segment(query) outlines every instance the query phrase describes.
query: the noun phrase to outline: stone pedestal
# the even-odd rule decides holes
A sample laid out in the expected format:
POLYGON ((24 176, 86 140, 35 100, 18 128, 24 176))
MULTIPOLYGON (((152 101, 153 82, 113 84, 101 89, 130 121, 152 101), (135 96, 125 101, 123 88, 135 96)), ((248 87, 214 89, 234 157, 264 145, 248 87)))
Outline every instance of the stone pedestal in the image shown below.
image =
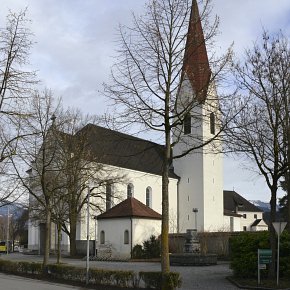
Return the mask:
POLYGON ((195 229, 187 229, 186 234, 186 241, 184 245, 184 253, 200 253, 200 243, 197 237, 197 230, 195 229))

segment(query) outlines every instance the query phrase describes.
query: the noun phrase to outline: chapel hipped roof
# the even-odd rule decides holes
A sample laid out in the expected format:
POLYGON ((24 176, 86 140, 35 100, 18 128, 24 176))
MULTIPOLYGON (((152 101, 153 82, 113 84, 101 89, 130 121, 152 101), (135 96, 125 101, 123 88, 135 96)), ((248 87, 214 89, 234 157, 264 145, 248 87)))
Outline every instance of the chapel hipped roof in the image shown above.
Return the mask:
POLYGON ((198 8, 197 1, 193 0, 192 5, 190 18, 187 38, 184 57, 183 68, 182 72, 183 74, 182 80, 186 77, 188 78, 190 82, 192 87, 195 92, 198 99, 201 102, 205 101, 207 95, 207 91, 211 74, 205 42, 205 40, 198 8))
POLYGON ((97 216, 98 220, 102 219, 123 218, 139 218, 154 219, 161 220, 162 216, 158 213, 138 200, 134 198, 127 198, 127 199, 123 201, 107 211, 97 216))

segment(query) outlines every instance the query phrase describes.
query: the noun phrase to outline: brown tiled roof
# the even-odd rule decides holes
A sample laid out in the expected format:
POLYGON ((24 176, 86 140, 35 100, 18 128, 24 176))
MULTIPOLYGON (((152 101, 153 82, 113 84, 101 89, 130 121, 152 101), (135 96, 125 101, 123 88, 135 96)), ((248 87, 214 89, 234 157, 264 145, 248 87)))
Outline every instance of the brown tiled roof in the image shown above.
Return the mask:
POLYGON ((184 58, 183 69, 183 77, 187 76, 188 77, 193 89, 195 92, 199 101, 202 102, 206 100, 208 86, 211 74, 207 53, 203 31, 200 17, 198 9, 197 1, 193 0, 189 24, 187 39, 184 58))
MULTIPOLYGON (((85 134, 88 141, 88 150, 90 150, 93 160, 101 163, 148 173, 160 175, 162 174, 163 159, 163 152, 164 146, 156 143, 118 132, 92 124, 88 124, 79 131, 76 135, 76 137, 80 134, 85 134)), ((174 174, 173 170, 170 170, 169 177, 178 179, 178 176, 174 174)))
POLYGON ((224 210, 226 210, 230 212, 234 212, 234 214, 238 208, 238 211, 253 212, 263 212, 260 209, 251 203, 236 192, 234 191, 229 191, 225 190, 223 191, 224 201, 224 210))
POLYGON ((97 220, 102 219, 123 218, 127 218, 134 217, 139 218, 156 219, 161 220, 162 216, 160 214, 148 207, 138 200, 134 198, 128 198, 107 211, 97 216, 97 220))

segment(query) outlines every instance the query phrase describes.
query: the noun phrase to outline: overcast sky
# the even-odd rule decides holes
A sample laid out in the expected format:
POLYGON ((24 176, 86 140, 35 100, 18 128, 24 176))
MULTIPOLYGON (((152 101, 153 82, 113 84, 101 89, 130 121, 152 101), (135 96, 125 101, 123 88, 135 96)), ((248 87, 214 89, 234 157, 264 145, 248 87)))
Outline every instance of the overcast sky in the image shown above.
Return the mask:
MULTIPOLYGON (((107 104, 98 91, 101 90, 101 84, 108 79, 116 47, 116 29, 119 24, 129 24, 131 19, 131 12, 142 13, 146 0, 1 0, 0 21, 0 26, 3 26, 9 9, 16 12, 28 6, 28 18, 32 20, 31 27, 36 42, 31 53, 31 66, 38 71, 38 75, 42 82, 42 86, 52 89, 55 95, 63 98, 65 105, 79 107, 85 112, 100 114, 105 112, 107 104)), ((237 56, 241 56, 245 48, 250 47, 261 35, 263 28, 267 29, 270 33, 276 33, 281 29, 289 38, 290 32, 290 0, 213 0, 214 11, 220 18, 220 34, 217 39, 217 47, 225 49, 234 41, 234 49, 237 56)), ((224 189, 234 189, 248 199, 260 199, 266 201, 270 200, 270 194, 262 179, 258 177, 255 173, 242 170, 241 163, 226 159, 225 163, 224 178, 224 189)))

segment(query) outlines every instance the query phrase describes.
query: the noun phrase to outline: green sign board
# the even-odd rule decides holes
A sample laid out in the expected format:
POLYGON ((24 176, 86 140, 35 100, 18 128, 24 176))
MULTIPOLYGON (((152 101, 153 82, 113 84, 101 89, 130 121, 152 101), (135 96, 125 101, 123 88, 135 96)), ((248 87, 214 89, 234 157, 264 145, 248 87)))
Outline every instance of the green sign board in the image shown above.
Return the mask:
POLYGON ((259 264, 267 264, 271 263, 272 257, 272 251, 269 249, 260 249, 259 248, 258 253, 259 264))

